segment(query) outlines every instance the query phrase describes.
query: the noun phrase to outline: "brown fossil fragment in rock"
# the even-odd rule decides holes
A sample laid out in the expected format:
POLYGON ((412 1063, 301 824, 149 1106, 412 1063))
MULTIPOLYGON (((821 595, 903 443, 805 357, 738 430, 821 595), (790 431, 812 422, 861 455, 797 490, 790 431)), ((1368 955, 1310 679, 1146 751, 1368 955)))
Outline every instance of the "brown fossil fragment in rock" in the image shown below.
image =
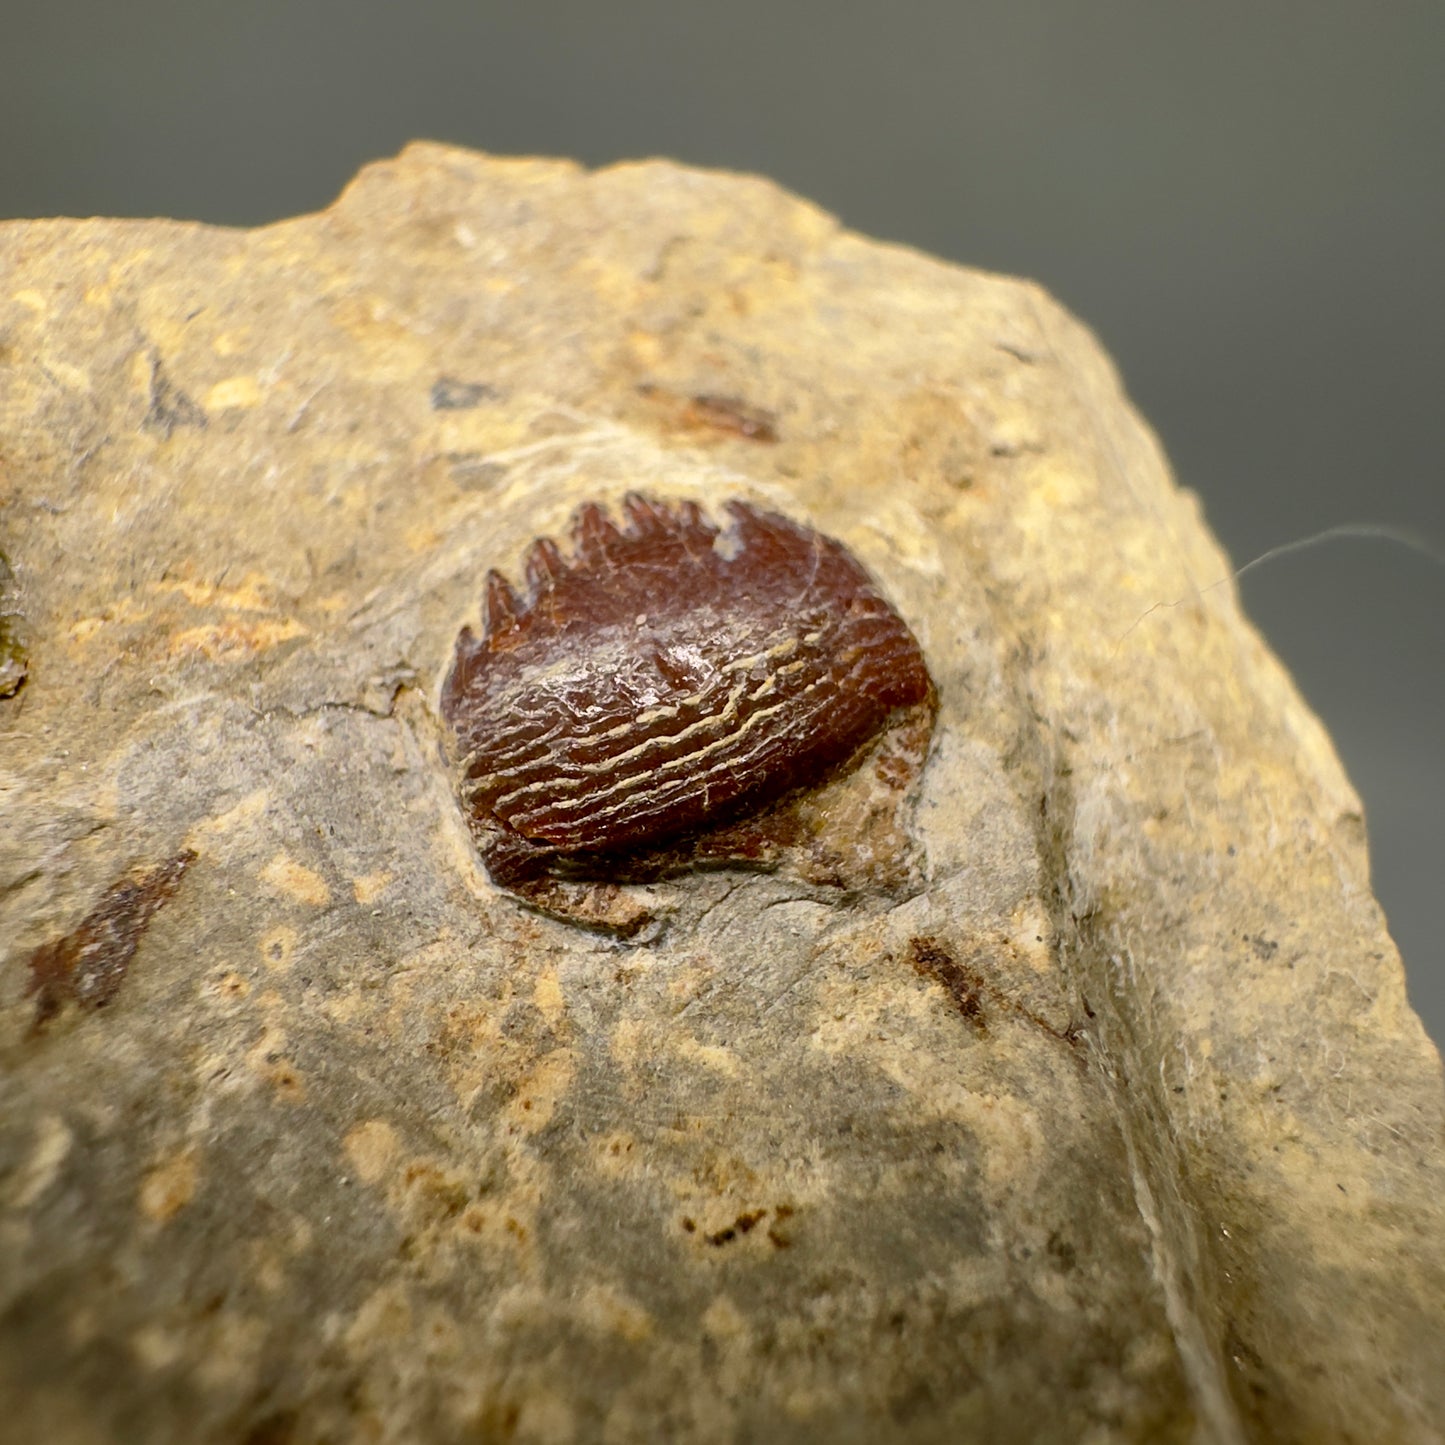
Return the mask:
POLYGON ((126 976, 140 940, 157 911, 172 897, 197 854, 186 848, 153 868, 134 871, 109 885, 96 904, 72 931, 36 949, 29 960, 30 977, 27 992, 36 996, 36 1012, 31 1030, 38 1033, 70 999, 85 1010, 102 1008, 114 998, 126 976))
POLYGON ((526 562, 527 596, 521 600, 498 572, 488 573, 483 634, 463 628, 440 700, 460 774, 460 799, 493 880, 558 912, 552 879, 634 879, 706 861, 758 862, 769 850, 751 825, 783 801, 838 774, 902 711, 924 709, 930 728, 935 694, 918 642, 859 562, 837 541, 773 512, 730 501, 728 527, 715 526, 691 501, 671 506, 630 494, 621 528, 596 504, 583 505, 574 518, 570 561, 550 538, 535 541, 526 562))

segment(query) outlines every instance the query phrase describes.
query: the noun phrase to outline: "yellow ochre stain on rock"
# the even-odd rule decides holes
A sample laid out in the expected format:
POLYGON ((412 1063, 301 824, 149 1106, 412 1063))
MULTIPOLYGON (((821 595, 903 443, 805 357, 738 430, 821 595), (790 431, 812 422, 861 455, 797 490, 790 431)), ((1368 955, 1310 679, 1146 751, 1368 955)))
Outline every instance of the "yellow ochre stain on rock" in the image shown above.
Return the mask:
POLYGON ((502 1115, 509 1129, 529 1135, 537 1133, 549 1123, 557 1105, 571 1086, 576 1072, 576 1058, 570 1050, 558 1049, 540 1060, 530 1074, 519 1081, 517 1094, 504 1109, 502 1115))
MULTIPOLYGON (((286 1039, 284 1030, 268 1025, 246 1056, 246 1064, 258 1078, 270 1084, 277 1099, 282 1103, 297 1104, 304 1102, 306 1095, 305 1083, 295 1064, 282 1052, 286 1039)), ((264 1005, 267 1001, 264 995, 260 1002, 264 1005)))
POLYGON ((306 634, 307 629, 293 618, 271 622, 211 624, 185 629, 172 635, 168 645, 168 654, 173 658, 189 654, 201 656, 212 662, 228 661, 264 651, 306 634))
POLYGON ((652 1316, 640 1303, 620 1290, 606 1285, 593 1285, 584 1292, 578 1303, 575 1317, 578 1323, 600 1335, 617 1337, 630 1342, 640 1342, 652 1335, 654 1328, 652 1316))
POLYGON ((364 906, 371 903, 382 894, 393 878, 391 871, 379 871, 355 877, 352 881, 352 893, 356 902, 364 906))
POLYGON ((554 967, 544 967, 539 973, 534 986, 533 1000, 549 1027, 555 1029, 566 1013, 566 1004, 557 971, 554 967))
POLYGON ((273 890, 297 901, 316 907, 325 907, 332 901, 329 887, 319 874, 292 859, 284 851, 277 854, 262 870, 260 876, 273 890))
POLYGON ((265 932, 260 943, 260 950, 263 960, 268 968, 282 970, 290 967, 297 939, 296 930, 288 925, 279 925, 265 932))
POLYGON ((204 395, 202 405, 206 411, 211 412, 229 409, 245 409, 253 407, 261 401, 262 391, 254 376, 238 375, 223 380, 210 387, 204 395))
POLYGON ((150 584, 149 590, 156 593, 178 593, 195 607, 209 606, 229 610, 264 612, 275 608, 273 583, 262 573, 254 571, 247 574, 237 585, 228 587, 212 582, 182 577, 170 578, 150 584))
POLYGON ((395 1130, 385 1120, 371 1119, 353 1128, 345 1137, 344 1148, 348 1159, 357 1176, 363 1183, 374 1184, 384 1177, 396 1159, 399 1149, 399 1143, 395 1130))
POLYGON ((242 828, 265 814, 270 802, 270 792, 265 789, 258 789, 249 794, 232 807, 198 823, 192 831, 193 836, 223 836, 242 828))
POLYGON ((196 1188, 198 1172, 193 1151, 186 1149, 161 1162, 148 1173, 142 1183, 139 1194, 140 1209, 147 1218, 157 1223, 166 1223, 190 1203, 196 1188))

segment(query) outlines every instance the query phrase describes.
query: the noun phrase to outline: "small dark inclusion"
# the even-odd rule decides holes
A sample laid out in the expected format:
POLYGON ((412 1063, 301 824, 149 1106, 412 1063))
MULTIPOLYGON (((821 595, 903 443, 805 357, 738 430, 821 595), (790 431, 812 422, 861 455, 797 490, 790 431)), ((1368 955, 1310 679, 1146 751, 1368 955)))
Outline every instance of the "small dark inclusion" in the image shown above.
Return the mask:
POLYGON ((607 876, 628 860, 759 811, 843 766, 901 709, 932 700, 933 686, 917 641, 860 564, 839 542, 773 512, 730 501, 730 527, 713 526, 693 503, 661 504, 633 494, 625 498, 620 529, 596 503, 582 506, 573 519, 570 563, 551 539, 536 540, 526 560, 527 598, 521 602, 498 571, 487 574, 484 635, 463 628, 440 700, 458 766, 460 798, 489 873, 505 887, 548 875, 607 876))
POLYGON ((88 1009, 102 1008, 115 997, 128 972, 140 940, 155 914, 172 898, 197 854, 186 848, 156 867, 131 873, 114 882, 72 932, 36 948, 29 961, 31 975, 26 992, 38 996, 32 1032, 39 1032, 60 1010, 67 998, 88 1009))

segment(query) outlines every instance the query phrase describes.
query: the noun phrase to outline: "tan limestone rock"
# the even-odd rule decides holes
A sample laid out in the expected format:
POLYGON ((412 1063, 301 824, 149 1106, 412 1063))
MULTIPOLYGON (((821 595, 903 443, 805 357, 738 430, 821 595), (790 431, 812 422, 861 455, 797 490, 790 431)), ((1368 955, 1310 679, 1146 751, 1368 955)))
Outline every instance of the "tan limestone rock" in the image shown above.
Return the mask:
POLYGON ((652 163, 599 172, 423 145, 365 171, 328 212, 248 232, 161 221, 48 221, 0 227, 0 545, 14 573, 0 601, 29 669, 0 699, 0 1407, 19 1438, 63 1441, 1434 1440, 1445 1417, 1445 1156, 1440 1062, 1412 1012, 1369 880, 1360 808, 1324 733, 1238 609, 1223 558, 1092 338, 1039 289, 864 240, 766 182, 652 163), (610 503, 632 488, 708 506, 743 496, 820 526, 860 556, 923 642, 942 710, 910 826, 925 865, 915 889, 845 895, 780 872, 700 871, 646 885, 667 926, 630 944, 527 911, 488 883, 462 823, 441 752, 435 699, 459 626, 476 620, 482 578, 592 497, 610 503))

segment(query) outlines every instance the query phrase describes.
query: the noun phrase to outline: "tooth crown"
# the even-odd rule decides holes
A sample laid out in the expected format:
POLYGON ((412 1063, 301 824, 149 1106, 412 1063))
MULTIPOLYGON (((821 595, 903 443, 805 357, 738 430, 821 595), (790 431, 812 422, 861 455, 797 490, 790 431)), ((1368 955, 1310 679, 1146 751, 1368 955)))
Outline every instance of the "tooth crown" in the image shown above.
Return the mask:
POLYGON ((570 563, 550 538, 535 541, 524 564, 529 594, 521 601, 496 570, 486 576, 484 633, 462 629, 440 703, 459 768, 459 795, 489 871, 501 883, 595 863, 658 846, 756 810, 838 768, 883 727, 895 710, 931 698, 934 689, 918 644, 867 573, 840 543, 775 513, 728 502, 729 527, 713 526, 692 502, 669 506, 633 493, 625 499, 620 529, 597 504, 584 504, 573 518, 570 563))

